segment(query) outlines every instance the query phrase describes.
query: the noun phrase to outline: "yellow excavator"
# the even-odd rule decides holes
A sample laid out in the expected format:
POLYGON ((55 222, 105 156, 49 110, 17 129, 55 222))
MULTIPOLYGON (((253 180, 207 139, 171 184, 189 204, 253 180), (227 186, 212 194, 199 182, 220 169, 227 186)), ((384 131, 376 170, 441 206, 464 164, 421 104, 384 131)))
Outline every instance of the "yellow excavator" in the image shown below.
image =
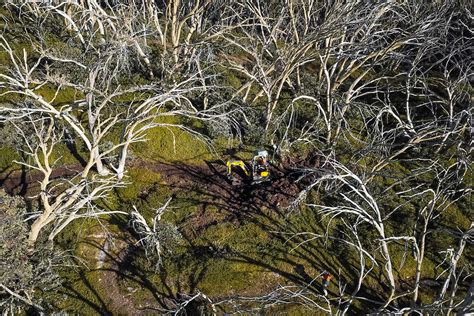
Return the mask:
POLYGON ((269 164, 268 157, 268 152, 265 150, 257 150, 252 160, 251 169, 251 173, 244 161, 240 160, 231 160, 227 161, 227 176, 233 185, 237 185, 238 181, 234 175, 237 172, 244 181, 252 184, 256 184, 268 181, 271 179, 270 174, 269 164))

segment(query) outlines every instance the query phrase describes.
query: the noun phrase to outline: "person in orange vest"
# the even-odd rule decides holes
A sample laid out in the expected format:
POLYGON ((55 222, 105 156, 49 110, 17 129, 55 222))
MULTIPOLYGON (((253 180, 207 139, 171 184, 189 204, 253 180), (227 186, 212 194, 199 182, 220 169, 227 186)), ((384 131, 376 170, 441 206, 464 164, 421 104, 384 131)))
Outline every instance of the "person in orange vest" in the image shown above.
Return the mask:
POLYGON ((334 277, 329 272, 325 271, 324 271, 322 275, 323 280, 322 281, 323 290, 325 295, 327 295, 327 291, 326 289, 328 286, 330 282, 330 280, 334 277))

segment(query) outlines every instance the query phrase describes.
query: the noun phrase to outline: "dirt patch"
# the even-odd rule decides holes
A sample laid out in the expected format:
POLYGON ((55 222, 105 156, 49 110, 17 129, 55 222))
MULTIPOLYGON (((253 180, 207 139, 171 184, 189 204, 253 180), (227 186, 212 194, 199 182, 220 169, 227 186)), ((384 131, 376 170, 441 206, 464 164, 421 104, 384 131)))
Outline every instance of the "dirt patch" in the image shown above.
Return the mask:
MULTIPOLYGON (((226 178, 226 166, 220 161, 207 162, 201 165, 188 165, 181 163, 167 163, 137 159, 129 162, 128 167, 150 170, 161 175, 160 183, 167 186, 176 192, 183 192, 190 191, 198 193, 201 197, 198 201, 202 208, 198 215, 206 214, 206 208, 211 205, 229 211, 233 209, 253 209, 257 207, 277 211, 286 207, 300 190, 299 186, 295 181, 295 171, 288 166, 279 167, 275 166, 271 167, 272 175, 272 181, 255 185, 243 184, 235 186, 226 178)), ((22 171, 18 170, 5 174, 0 174, 0 185, 8 194, 35 194, 44 175, 37 171, 22 171)), ((51 176, 52 180, 70 179, 79 174, 84 168, 79 164, 58 167, 54 169, 51 176)), ((146 198, 146 191, 141 197, 146 198)))
MULTIPOLYGON (((102 284, 102 287, 107 289, 107 297, 109 300, 108 305, 109 309, 115 313, 127 315, 141 315, 143 312, 135 307, 135 303, 130 293, 123 293, 119 281, 119 274, 115 271, 119 271, 119 264, 125 257, 128 248, 118 248, 118 253, 116 258, 111 262, 107 264, 111 266, 110 267, 101 271, 101 277, 98 282, 102 284)), ((104 248, 105 248, 109 240, 105 239, 104 248)), ((116 241, 114 248, 120 247, 122 245, 117 245, 116 241)), ((104 251, 110 250, 108 249, 104 251)))
MULTIPOLYGON (((168 163, 136 159, 128 163, 128 168, 146 169, 160 174, 160 185, 166 186, 173 192, 182 199, 188 199, 191 204, 199 206, 199 211, 194 214, 190 221, 190 229, 195 236, 208 227, 223 222, 230 222, 238 226, 243 219, 258 215, 273 216, 277 213, 283 215, 290 204, 301 190, 302 183, 295 181, 299 177, 299 173, 292 167, 295 162, 290 160, 282 162, 279 166, 271 166, 272 181, 253 185, 242 183, 236 186, 231 183, 226 176, 226 167, 222 161, 209 161, 201 165, 189 165, 181 163, 168 163)), ((43 178, 43 174, 39 172, 14 171, 8 174, 0 175, 0 186, 4 188, 7 193, 12 194, 32 195, 38 193, 39 183, 43 178)), ((83 168, 79 163, 55 168, 50 177, 58 182, 64 179, 69 179, 80 174, 83 168)), ((305 161, 299 161, 298 164, 320 164, 314 159, 309 159, 305 161)), ((146 199, 150 192, 140 192, 139 198, 146 199)))
MULTIPOLYGON (((14 195, 19 194, 23 195, 27 192, 33 194, 39 190, 40 182, 44 179, 44 175, 40 172, 36 171, 16 170, 8 173, 0 174, 0 187, 4 189, 9 194, 14 195)), ((83 167, 79 164, 74 164, 55 168, 52 172, 50 177, 54 180, 64 178, 70 178, 82 171, 83 167)))
POLYGON ((137 304, 133 297, 133 293, 139 289, 132 287, 125 288, 121 286, 121 275, 120 266, 126 263, 126 258, 131 248, 130 244, 134 241, 133 237, 126 233, 123 235, 111 235, 102 233, 88 236, 84 242, 87 247, 95 252, 93 263, 96 266, 89 272, 94 274, 94 278, 95 282, 90 285, 104 303, 107 309, 103 314, 136 315, 141 315, 145 313, 137 304))
MULTIPOLYGON (((145 161, 135 161, 130 167, 146 169, 160 174, 160 185, 166 185, 179 198, 186 200, 192 205, 196 205, 200 208, 189 221, 190 229, 195 236, 208 227, 223 222, 230 222, 238 227, 242 220, 256 215, 273 216, 277 213, 282 215, 300 191, 300 187, 295 181, 297 173, 289 168, 280 168, 276 166, 271 167, 272 181, 252 185, 243 183, 236 186, 226 177, 226 166, 220 161, 207 162, 203 165, 170 164, 145 161)), ((143 194, 142 198, 146 199, 147 195, 143 194)))

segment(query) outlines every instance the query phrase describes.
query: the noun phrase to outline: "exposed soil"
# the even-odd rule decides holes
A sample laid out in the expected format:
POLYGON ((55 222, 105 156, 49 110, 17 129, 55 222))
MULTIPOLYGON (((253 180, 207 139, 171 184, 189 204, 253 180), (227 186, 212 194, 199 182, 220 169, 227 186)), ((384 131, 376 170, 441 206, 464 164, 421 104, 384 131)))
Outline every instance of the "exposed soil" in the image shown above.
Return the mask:
POLYGON ((143 310, 137 307, 131 294, 138 289, 125 289, 120 286, 120 266, 125 261, 130 249, 130 241, 122 236, 109 236, 106 234, 87 235, 85 242, 91 247, 97 249, 96 265, 93 270, 96 275, 97 283, 93 285, 105 290, 106 294, 101 298, 106 305, 107 309, 101 312, 105 315, 113 314, 128 315, 143 315, 143 310))
MULTIPOLYGON (((137 159, 129 162, 129 168, 145 169, 160 174, 159 186, 167 186, 179 199, 186 200, 199 207, 199 211, 192 215, 186 226, 186 233, 190 236, 195 237, 210 226, 229 221, 238 227, 244 219, 262 215, 270 217, 274 216, 273 211, 281 215, 301 190, 295 180, 299 174, 289 167, 296 162, 285 161, 282 167, 271 166, 271 180, 260 184, 250 184, 242 179, 237 186, 226 177, 226 167, 222 161, 209 161, 201 165, 189 165, 181 163, 167 163, 137 159), (209 208, 212 208, 218 212, 208 212, 209 208)), ((40 182, 43 178, 43 174, 37 171, 28 172, 23 170, 19 170, 4 174, 0 174, 0 185, 7 193, 33 196, 39 192, 40 182)), ((83 168, 79 163, 56 168, 52 173, 51 178, 56 180, 69 179, 80 173, 83 168)), ((144 199, 154 192, 147 192, 145 188, 137 197, 144 199)), ((310 159, 304 163, 313 163, 310 159)))
MULTIPOLYGON (((208 162, 204 165, 196 166, 177 163, 172 164, 158 163, 143 161, 135 161, 132 167, 143 168, 161 174, 160 185, 165 185, 178 195, 182 199, 188 199, 194 205, 198 205, 199 209, 189 221, 190 234, 195 236, 208 227, 221 222, 230 222, 237 226, 241 224, 241 220, 259 215, 270 216, 274 213, 282 214, 301 190, 295 181, 297 173, 288 169, 272 166, 271 171, 272 177, 270 181, 258 184, 248 184, 242 178, 238 185, 234 185, 226 176, 226 168, 221 161, 208 162), (192 192, 189 196, 186 192, 192 192), (213 212, 208 211, 212 208, 213 212)), ((149 192, 142 192, 141 197, 146 198, 149 192)))
MULTIPOLYGON (((169 163, 136 159, 130 162, 128 167, 149 170, 161 175, 157 186, 167 186, 175 196, 175 201, 181 199, 199 207, 199 211, 192 215, 185 228, 186 235, 193 237, 197 236, 208 227, 224 222, 229 222, 237 226, 244 220, 262 216, 270 218, 277 214, 282 215, 287 212, 287 208, 300 191, 301 187, 304 183, 295 181, 301 173, 291 166, 308 167, 319 167, 319 159, 312 157, 306 158, 295 161, 285 160, 278 166, 271 165, 271 180, 260 184, 250 184, 242 179, 237 186, 226 177, 226 167, 222 161, 207 161, 201 165, 190 165, 178 162, 169 163), (214 212, 208 212, 211 207, 214 212)), ((0 185, 8 194, 18 194, 26 196, 33 196, 39 192, 40 182, 43 178, 43 174, 37 171, 18 170, 5 174, 0 174, 0 185)), ((56 168, 52 173, 51 178, 56 180, 69 179, 80 173, 83 168, 80 163, 56 168)), ((143 199, 154 192, 147 192, 145 188, 137 197, 143 199)))
MULTIPOLYGON (((129 167, 149 170, 161 174, 160 185, 166 185, 177 194, 191 191, 196 194, 189 198, 195 199, 194 204, 200 206, 200 211, 193 220, 193 225, 197 231, 211 224, 215 224, 216 218, 207 216, 206 211, 209 206, 214 206, 229 215, 224 219, 238 224, 238 217, 243 214, 264 211, 280 212, 289 205, 299 192, 299 188, 295 181, 297 173, 287 166, 279 168, 274 165, 271 169, 272 177, 271 181, 252 185, 242 180, 239 185, 234 185, 226 176, 226 168, 222 162, 218 161, 208 162, 202 165, 188 165, 180 163, 168 163, 135 159, 137 160, 130 162, 129 167)), ((18 170, 5 174, 0 174, 0 186, 9 194, 33 195, 38 193, 40 182, 43 178, 43 174, 36 171, 31 172, 18 170)), ((55 168, 50 178, 58 180, 70 178, 78 174, 83 169, 79 163, 55 168)), ((151 193, 144 191, 137 197, 145 199, 151 193)))
MULTIPOLYGON (((17 170, 6 173, 0 174, 0 188, 2 188, 9 194, 19 194, 23 195, 27 193, 33 194, 40 186, 40 182, 43 180, 44 176, 41 172, 35 171, 28 171, 21 169, 23 170, 17 170)), ((80 163, 56 168, 51 172, 51 179, 69 178, 79 173, 83 168, 80 163)))

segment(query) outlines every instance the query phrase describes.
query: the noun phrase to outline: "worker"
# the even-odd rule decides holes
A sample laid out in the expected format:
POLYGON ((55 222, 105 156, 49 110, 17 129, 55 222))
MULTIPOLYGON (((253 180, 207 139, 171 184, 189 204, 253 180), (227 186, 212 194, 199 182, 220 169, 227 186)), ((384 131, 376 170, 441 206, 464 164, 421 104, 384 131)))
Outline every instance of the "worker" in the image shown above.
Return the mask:
POLYGON ((327 295, 327 287, 329 286, 330 280, 331 280, 333 276, 329 272, 325 271, 324 271, 322 275, 323 280, 322 281, 323 290, 325 295, 327 295))

